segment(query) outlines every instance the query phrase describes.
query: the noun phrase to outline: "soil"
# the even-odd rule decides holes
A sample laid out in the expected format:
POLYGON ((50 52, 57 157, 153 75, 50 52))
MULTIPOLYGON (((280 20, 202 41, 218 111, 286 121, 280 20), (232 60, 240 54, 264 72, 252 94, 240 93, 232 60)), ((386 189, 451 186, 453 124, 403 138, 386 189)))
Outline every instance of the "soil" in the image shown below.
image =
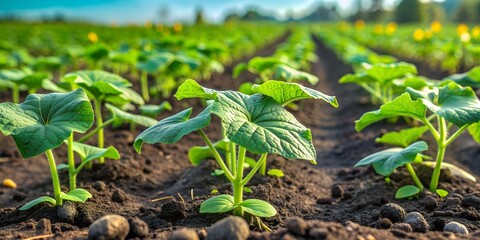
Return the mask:
MULTIPOLYGON (((465 225, 472 234, 456 236, 463 239, 480 237, 480 185, 444 174, 440 187, 450 191, 449 196, 443 199, 424 193, 416 200, 398 200, 394 198, 395 189, 410 181, 406 172, 398 171, 392 175, 392 185, 387 185, 382 177, 375 174, 372 168, 351 168, 360 158, 387 147, 374 141, 381 133, 398 128, 388 123, 379 123, 359 133, 355 131, 353 122, 366 112, 377 108, 368 103, 368 97, 359 86, 338 84, 338 79, 353 70, 343 63, 323 43, 316 39, 319 61, 312 65, 312 72, 321 79, 315 88, 325 93, 337 96, 340 106, 336 109, 321 101, 307 100, 300 103, 300 111, 292 112, 298 119, 312 130, 314 144, 317 151, 317 165, 311 165, 308 161, 288 160, 270 154, 267 167, 283 169, 285 178, 255 176, 248 186, 253 193, 245 193, 244 198, 258 198, 270 202, 278 210, 278 215, 264 221, 274 231, 270 233, 257 232, 253 226, 250 239, 280 239, 311 238, 315 232, 317 239, 394 239, 398 238, 431 239, 453 239, 455 235, 441 231, 447 222, 456 221, 465 225), (408 212, 416 211, 422 214, 431 227, 428 233, 409 232, 398 228, 382 229, 391 227, 380 215, 380 208, 387 203, 397 203, 408 212), (308 228, 303 236, 293 233, 290 228, 286 228, 288 220, 293 217, 300 217, 306 220, 308 228)), ((19 185, 16 189, 0 188, 0 238, 9 239, 25 238, 38 235, 35 229, 41 218, 51 219, 53 239, 86 239, 89 225, 95 220, 106 214, 116 214, 145 221, 150 228, 148 238, 165 239, 176 229, 185 227, 203 230, 225 216, 199 214, 200 203, 210 197, 213 189, 221 193, 230 193, 230 185, 221 177, 215 177, 209 174, 218 168, 213 160, 204 161, 197 167, 190 166, 186 153, 191 146, 204 144, 200 136, 193 134, 188 135, 178 143, 170 145, 144 145, 140 156, 132 148, 133 139, 144 129, 139 127, 134 131, 127 130, 128 126, 106 129, 106 145, 113 145, 120 151, 122 158, 116 161, 110 160, 103 165, 94 165, 93 169, 81 171, 78 181, 80 186, 90 191, 94 197, 83 204, 75 205, 78 212, 73 222, 63 221, 57 217, 57 208, 47 205, 40 205, 27 211, 18 210, 25 202, 42 195, 51 195, 51 181, 46 158, 42 156, 26 159, 21 158, 11 137, 0 136, 0 179, 11 178, 19 185)), ((474 160, 480 151, 480 147, 464 134, 449 149, 446 160, 459 165, 476 176, 480 175, 480 163, 474 160)), ((221 74, 214 74, 210 81, 204 81, 203 85, 217 89, 235 89, 243 82, 256 78, 251 74, 245 73, 235 80, 231 76, 234 63, 221 74)), ((196 100, 178 101, 171 98, 174 113, 192 105, 196 114, 202 109, 202 103, 196 100)), ((285 35, 254 55, 267 56, 272 54, 276 48, 287 37, 285 35)), ((213 123, 205 131, 212 140, 219 139, 218 119, 213 119, 213 123)), ((55 149, 57 163, 65 160, 65 148, 55 149)), ((67 186, 67 173, 60 171, 63 186, 67 186)), ((429 182, 427 168, 421 176, 425 185, 429 182)), ((6 102, 10 95, 4 94, 1 99, 6 102)), ((432 147, 427 153, 434 155, 436 150, 432 147)), ((172 113, 161 113, 160 120, 172 113)), ((95 145, 95 138, 89 141, 95 145)), ((242 62, 247 61, 249 57, 245 57, 242 62)))

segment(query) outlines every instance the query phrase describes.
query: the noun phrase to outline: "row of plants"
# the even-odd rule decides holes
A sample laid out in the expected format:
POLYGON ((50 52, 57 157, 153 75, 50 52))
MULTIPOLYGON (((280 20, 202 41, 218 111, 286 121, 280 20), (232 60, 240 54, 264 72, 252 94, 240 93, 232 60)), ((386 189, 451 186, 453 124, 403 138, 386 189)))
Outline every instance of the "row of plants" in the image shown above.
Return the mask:
MULTIPOLYGON (((401 187, 396 192, 395 198, 406 198, 416 196, 425 189, 423 183, 416 173, 415 168, 421 165, 433 168, 429 186, 429 190, 443 197, 447 195, 448 191, 438 187, 441 170, 446 169, 454 175, 475 181, 475 177, 458 167, 444 161, 447 148, 464 132, 469 132, 475 141, 479 143, 480 102, 472 87, 477 87, 480 80, 480 67, 476 67, 465 73, 452 75, 442 80, 433 80, 417 75, 417 70, 414 65, 404 62, 388 63, 394 57, 385 57, 388 62, 357 62, 355 56, 367 53, 376 55, 359 44, 351 44, 359 51, 346 54, 342 43, 355 41, 343 36, 332 36, 323 32, 319 34, 330 47, 334 49, 341 58, 353 65, 355 73, 343 76, 338 82, 343 83, 353 83, 359 85, 371 95, 372 103, 380 106, 378 110, 368 112, 355 122, 356 131, 361 131, 372 124, 386 119, 390 123, 405 127, 400 131, 388 132, 377 138, 376 142, 396 146, 370 155, 360 160, 355 166, 361 166, 372 165, 376 173, 385 177, 386 181, 390 183, 390 176, 397 168, 404 167, 412 178, 412 184, 401 187), (437 152, 434 160, 423 153, 430 146, 424 141, 420 140, 426 132, 430 133, 435 141, 429 145, 436 145, 437 152)), ((364 59, 379 59, 365 57, 364 59)))

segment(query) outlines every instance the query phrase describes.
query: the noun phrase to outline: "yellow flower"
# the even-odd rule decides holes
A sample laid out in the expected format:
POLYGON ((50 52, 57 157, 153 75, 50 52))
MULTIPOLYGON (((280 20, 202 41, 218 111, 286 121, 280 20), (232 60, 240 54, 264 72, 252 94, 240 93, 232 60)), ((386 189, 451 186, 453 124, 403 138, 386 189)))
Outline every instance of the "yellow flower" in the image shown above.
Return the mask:
POLYGON ((413 36, 414 40, 417 41, 421 41, 423 40, 425 36, 423 35, 425 35, 423 30, 419 28, 418 28, 414 31, 413 36))
POLYGON ((180 23, 175 23, 173 26, 173 30, 178 33, 179 32, 181 32, 183 28, 182 24, 180 23))
POLYGON ((465 32, 460 35, 460 40, 464 43, 469 43, 471 39, 470 34, 467 32, 465 32))
POLYGON ((379 34, 383 34, 383 26, 379 24, 376 24, 374 27, 374 33, 379 34))
POLYGON ((433 21, 430 25, 430 29, 435 33, 437 33, 441 31, 442 29, 442 24, 438 21, 437 20, 433 21))
POLYGON ((156 29, 158 32, 162 32, 164 30, 164 26, 162 24, 158 24, 156 25, 156 29))
POLYGON ((92 32, 89 32, 87 36, 88 40, 92 43, 96 43, 98 41, 98 37, 96 33, 92 32))
POLYGON ((355 28, 358 29, 363 29, 365 26, 365 22, 362 20, 360 19, 356 21, 355 24, 355 28))
POLYGON ((391 35, 396 32, 398 25, 394 22, 389 22, 386 27, 386 28, 385 32, 389 35, 391 35))
POLYGON ((467 25, 463 23, 459 24, 458 23, 457 29, 457 33, 460 37, 463 33, 468 33, 469 29, 467 25))
POLYGON ((471 31, 471 33, 472 37, 476 39, 479 38, 480 38, 480 25, 476 25, 478 26, 473 27, 471 31))

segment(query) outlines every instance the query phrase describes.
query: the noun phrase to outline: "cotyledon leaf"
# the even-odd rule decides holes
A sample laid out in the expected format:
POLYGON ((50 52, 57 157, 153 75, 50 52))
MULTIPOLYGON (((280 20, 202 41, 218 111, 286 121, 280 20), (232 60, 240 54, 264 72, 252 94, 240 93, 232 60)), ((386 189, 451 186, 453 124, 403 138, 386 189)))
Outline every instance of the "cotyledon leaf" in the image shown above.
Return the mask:
POLYGON ((426 92, 419 91, 411 88, 407 88, 407 92, 409 92, 413 100, 420 99, 427 108, 431 111, 459 127, 480 121, 480 101, 473 90, 469 87, 463 87, 451 81, 448 85, 438 88, 438 93, 436 89, 426 92))
POLYGON ((83 89, 78 89, 72 92, 64 93, 36 94, 29 95, 22 104, 4 103, 0 103, 0 129, 4 135, 12 135, 20 152, 24 158, 32 157, 61 145, 63 141, 69 137, 72 131, 84 133, 92 126, 94 118, 93 109, 83 89))
POLYGON ((158 143, 164 143, 169 144, 177 142, 184 136, 190 133, 201 129, 209 125, 211 118, 211 109, 213 105, 211 102, 207 102, 208 106, 199 114, 195 118, 190 118, 192 108, 186 109, 176 114, 162 120, 145 130, 135 139, 134 146, 137 152, 140 153, 143 142, 151 144, 158 143))
POLYGON ((273 98, 277 102, 283 105, 293 101, 304 99, 321 99, 335 107, 338 107, 338 103, 335 96, 330 96, 325 94, 321 92, 301 85, 297 83, 289 83, 281 81, 269 80, 260 85, 253 85, 252 89, 253 91, 273 98))

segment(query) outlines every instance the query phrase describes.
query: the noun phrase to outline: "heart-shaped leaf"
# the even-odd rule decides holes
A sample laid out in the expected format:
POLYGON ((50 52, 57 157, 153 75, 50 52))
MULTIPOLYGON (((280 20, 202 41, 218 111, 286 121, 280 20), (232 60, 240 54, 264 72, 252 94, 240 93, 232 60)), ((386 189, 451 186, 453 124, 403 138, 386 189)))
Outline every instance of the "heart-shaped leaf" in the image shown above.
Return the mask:
POLYGON ((72 131, 84 133, 92 126, 94 117, 92 107, 83 89, 78 89, 68 93, 35 94, 29 95, 24 102, 20 104, 6 103, 0 103, 0 129, 4 135, 12 135, 20 152, 24 158, 32 157, 61 145, 63 141, 69 137, 72 131))
POLYGON ((420 99, 429 110, 459 127, 480 121, 480 102, 475 93, 470 87, 463 87, 451 81, 448 85, 438 88, 438 94, 436 89, 426 92, 419 91, 408 87, 407 90, 411 95, 413 100, 420 99))
POLYGON ((158 143, 165 143, 169 144, 177 142, 184 136, 194 131, 200 130, 205 127, 210 123, 211 117, 210 111, 213 105, 210 102, 207 107, 200 114, 193 118, 190 118, 192 108, 186 109, 176 114, 166 118, 160 121, 156 124, 150 127, 144 131, 135 139, 134 146, 137 152, 140 153, 143 142, 151 144, 158 143))
POLYGON ((402 131, 394 132, 390 132, 386 133, 381 137, 376 139, 376 142, 399 146, 400 147, 406 147, 412 143, 416 141, 428 130, 428 126, 423 126, 421 127, 416 127, 400 130, 402 131))
POLYGON ((200 209, 200 213, 224 213, 233 210, 234 206, 234 200, 233 196, 225 194, 215 196, 206 200, 201 204, 200 209))
POLYGON ((83 162, 90 161, 102 157, 106 158, 115 159, 115 160, 120 159, 120 155, 118 151, 113 147, 111 146, 107 148, 100 148, 80 143, 74 141, 73 145, 73 149, 80 157, 82 161, 83 162))
POLYGON ((187 79, 186 81, 179 86, 177 91, 175 95, 174 96, 179 100, 191 98, 213 99, 215 99, 218 92, 212 89, 206 88, 203 87, 194 80, 190 79, 187 79))
POLYGON ((464 86, 468 86, 476 88, 480 88, 480 66, 478 66, 473 68, 469 71, 465 73, 459 74, 454 74, 449 76, 443 80, 441 81, 444 82, 453 81, 460 85, 464 86))
POLYGON ((262 200, 256 199, 247 199, 236 205, 241 206, 244 211, 258 217, 272 217, 276 215, 277 213, 276 209, 270 204, 267 202, 262 200))
POLYGON ((366 65, 365 73, 375 79, 381 84, 385 84, 394 80, 395 79, 404 77, 408 74, 417 74, 417 70, 415 65, 409 63, 401 62, 396 63, 392 63, 388 64, 382 63, 376 63, 372 65, 366 65))
POLYGON ((418 154, 428 149, 428 145, 424 141, 416 142, 405 148, 393 148, 384 150, 370 155, 364 158, 357 163, 354 167, 369 165, 373 164, 376 172, 381 175, 385 176, 389 176, 395 169, 408 163, 414 162, 418 154))
POLYGON ((106 108, 113 114, 113 117, 117 123, 122 122, 128 122, 133 123, 147 127, 148 127, 152 126, 158 122, 158 121, 152 118, 140 115, 138 115, 126 112, 112 105, 108 104, 106 104, 106 108))
POLYGON ((274 69, 272 78, 276 80, 278 80, 282 79, 288 82, 301 81, 307 81, 312 85, 313 85, 317 84, 319 80, 316 76, 309 73, 297 70, 284 64, 278 64, 274 69))
POLYGON ((283 105, 287 104, 291 102, 303 99, 321 99, 335 107, 338 107, 338 103, 335 96, 330 96, 323 93, 314 89, 308 88, 296 83, 289 83, 281 81, 269 80, 260 85, 253 85, 252 89, 253 91, 273 98, 277 102, 283 105))
POLYGON ((377 110, 365 113, 359 120, 355 121, 355 127, 357 131, 360 131, 371 124, 386 118, 389 118, 399 116, 406 116, 414 118, 418 120, 422 120, 425 116, 426 112, 426 107, 422 101, 418 100, 414 101, 410 96, 409 93, 405 93, 391 101, 387 102, 381 106, 379 110, 377 110))

